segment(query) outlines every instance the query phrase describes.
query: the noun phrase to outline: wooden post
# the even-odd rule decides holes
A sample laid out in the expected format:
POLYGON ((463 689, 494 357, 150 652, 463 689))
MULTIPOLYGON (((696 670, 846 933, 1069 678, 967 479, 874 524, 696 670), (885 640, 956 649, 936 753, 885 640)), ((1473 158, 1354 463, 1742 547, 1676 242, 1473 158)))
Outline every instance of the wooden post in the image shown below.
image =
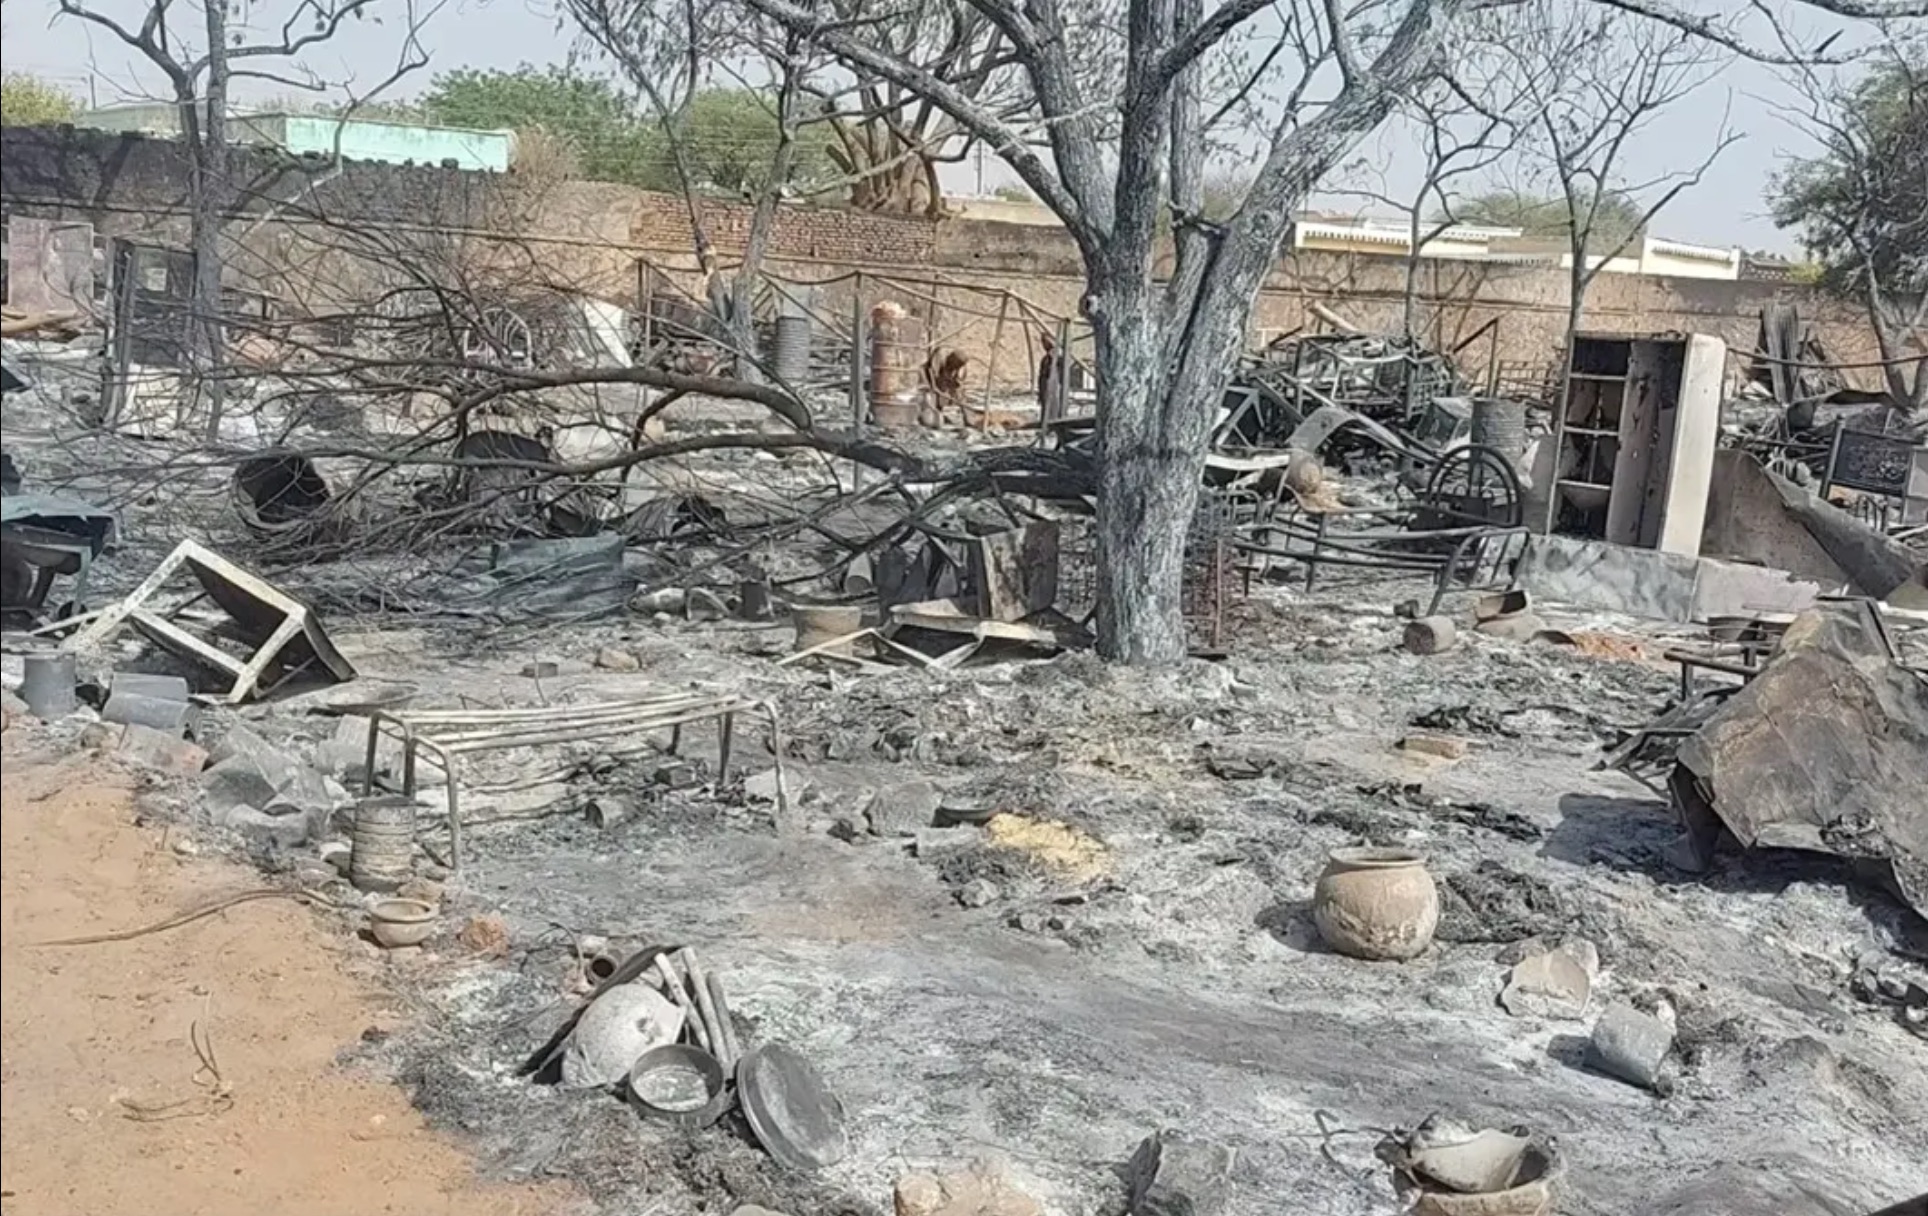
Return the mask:
POLYGON ((1056 395, 1055 407, 1059 418, 1069 417, 1069 396, 1071 381, 1070 373, 1073 356, 1071 348, 1071 322, 1069 318, 1059 320, 1057 339, 1059 359, 1056 369, 1056 395))
MULTIPOLYGON (((852 317, 849 394, 852 417, 852 433, 861 439, 866 430, 867 398, 865 387, 868 347, 867 322, 863 272, 858 271, 855 278, 852 317)), ((863 464, 853 461, 852 489, 861 489, 864 475, 863 464)))
POLYGON ((1006 289, 1000 292, 1000 307, 987 363, 979 424, 980 431, 989 431, 992 391, 997 365, 998 356, 1010 301, 1010 291, 1006 289))

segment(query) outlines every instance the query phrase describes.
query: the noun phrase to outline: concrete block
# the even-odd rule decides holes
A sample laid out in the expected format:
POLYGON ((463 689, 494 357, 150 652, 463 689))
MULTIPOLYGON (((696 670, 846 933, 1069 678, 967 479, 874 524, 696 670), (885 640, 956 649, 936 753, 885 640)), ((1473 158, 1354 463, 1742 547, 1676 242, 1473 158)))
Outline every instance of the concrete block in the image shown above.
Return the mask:
POLYGON ((177 735, 136 724, 126 725, 118 745, 118 753, 143 766, 166 774, 187 777, 199 775, 208 758, 208 753, 196 744, 177 735))
POLYGON ((927 828, 917 832, 914 839, 913 852, 918 858, 927 860, 974 848, 982 844, 982 833, 978 828, 966 826, 947 828, 927 828))
POLYGON ((1823 587, 1779 570, 1569 537, 1534 536, 1520 565, 1520 581, 1534 596, 1579 607, 1686 624, 1713 616, 1767 611, 1798 612, 1812 606, 1823 587))
POLYGON ((369 719, 363 716, 348 715, 338 718, 332 735, 317 748, 317 767, 324 773, 352 783, 359 783, 365 775, 366 748, 369 719))
POLYGON ((605 670, 620 672, 633 672, 639 670, 640 663, 636 656, 619 648, 611 646, 602 648, 597 654, 595 662, 596 666, 605 670))
POLYGON ((916 836, 920 831, 934 827, 941 803, 941 794, 932 783, 925 781, 908 781, 885 787, 874 792, 865 812, 870 834, 887 838, 916 836))
POLYGON ((1699 561, 1691 619, 1703 621, 1718 615, 1739 615, 1757 612, 1798 613, 1812 607, 1824 589, 1819 583, 1800 579, 1781 570, 1704 558, 1699 561))
POLYGON ((285 849, 299 847, 311 838, 313 822, 309 814, 298 811, 282 814, 272 814, 251 806, 240 805, 223 808, 214 820, 220 826, 237 832, 252 843, 285 849))
POLYGON ((1558 536, 1533 536, 1520 563, 1519 580, 1534 598, 1652 619, 1686 623, 1693 618, 1698 559, 1593 540, 1558 536))

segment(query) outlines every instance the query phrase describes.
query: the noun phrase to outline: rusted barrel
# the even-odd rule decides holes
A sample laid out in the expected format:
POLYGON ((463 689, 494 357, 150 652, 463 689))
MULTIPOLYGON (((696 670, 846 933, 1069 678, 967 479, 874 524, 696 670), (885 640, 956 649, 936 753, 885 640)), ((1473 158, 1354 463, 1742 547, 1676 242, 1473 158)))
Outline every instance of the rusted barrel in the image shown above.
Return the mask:
POLYGON ((871 309, 870 404, 873 421, 885 429, 908 429, 917 426, 925 395, 922 368, 928 354, 923 322, 894 301, 883 301, 871 309))

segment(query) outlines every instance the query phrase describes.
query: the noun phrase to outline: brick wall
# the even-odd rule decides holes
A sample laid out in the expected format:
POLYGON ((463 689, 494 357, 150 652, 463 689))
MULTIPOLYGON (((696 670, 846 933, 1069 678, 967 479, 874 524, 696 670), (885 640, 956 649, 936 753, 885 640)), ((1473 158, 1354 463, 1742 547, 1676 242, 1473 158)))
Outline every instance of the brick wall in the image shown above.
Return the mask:
MULTIPOLYGON (((405 260, 454 259, 506 282, 526 281, 634 304, 640 258, 686 289, 695 288, 693 245, 685 201, 612 183, 550 181, 422 167, 354 163, 340 168, 257 149, 236 149, 242 197, 232 224, 230 271, 239 279, 302 306, 317 307, 363 295, 405 260)), ((800 205, 781 212, 766 267, 830 325, 845 327, 857 305, 892 297, 925 318, 935 344, 965 351, 973 384, 1017 388, 1033 383, 1040 336, 1077 312, 1083 288, 1078 250, 1062 229, 979 220, 934 221, 800 205)), ((104 233, 185 243, 185 151, 172 141, 54 128, 0 130, 0 205, 11 213, 89 219, 104 233)), ((1829 353, 1844 362, 1873 358, 1875 339, 1858 309, 1802 285, 1601 275, 1588 295, 1585 326, 1603 332, 1699 331, 1721 335, 1731 347, 1751 350, 1762 304, 1789 299, 1816 322, 1829 353)), ((1553 358, 1565 325, 1566 275, 1560 269, 1436 261, 1425 264, 1420 282, 1435 345, 1458 347, 1469 371, 1483 371, 1487 361, 1545 363, 1553 358)), ((1282 258, 1254 310, 1255 338, 1310 327, 1315 300, 1369 329, 1397 330, 1403 322, 1404 266, 1397 258, 1297 251, 1282 258)), ((726 263, 740 252, 750 224, 748 205, 705 199, 704 223, 726 263)))

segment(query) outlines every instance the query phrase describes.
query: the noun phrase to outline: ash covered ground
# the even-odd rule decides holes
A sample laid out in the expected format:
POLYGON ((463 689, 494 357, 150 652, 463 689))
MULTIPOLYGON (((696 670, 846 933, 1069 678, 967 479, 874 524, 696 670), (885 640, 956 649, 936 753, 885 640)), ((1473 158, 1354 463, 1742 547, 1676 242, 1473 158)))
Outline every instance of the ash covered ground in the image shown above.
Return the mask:
MULTIPOLYGON (((570 813, 477 829, 458 905, 505 915, 518 946, 509 964, 409 970, 422 995, 423 1027, 380 1048, 432 1116, 477 1139, 502 1172, 574 1177, 612 1212, 719 1210, 750 1201, 792 1212, 882 1211, 894 1178, 910 1166, 996 1159, 1055 1212, 1106 1212, 1124 1197, 1115 1168, 1152 1129, 1181 1128, 1240 1150, 1235 1212, 1359 1216, 1393 1209, 1389 1180, 1371 1156, 1377 1131, 1443 1110, 1492 1125, 1528 1124, 1559 1139, 1569 1170, 1563 1213, 1662 1211, 1655 1198, 1704 1181, 1731 1188, 1756 1175, 1858 1212, 1919 1189, 1928 1148, 1928 1081, 1922 1041, 1849 994, 1848 975, 1865 951, 1924 953, 1920 922, 1840 868, 1787 853, 1730 857, 1699 879, 1671 870, 1662 854, 1677 832, 1668 807, 1629 779, 1587 771, 1616 727, 1647 720, 1674 687, 1671 669, 1475 635, 1441 657, 1405 654, 1385 585, 1304 597, 1270 590, 1235 607, 1229 660, 1152 673, 1116 670, 1080 655, 946 673, 775 668, 787 631, 685 626, 585 630, 548 640, 565 665, 615 643, 639 657, 639 672, 581 671, 564 695, 583 699, 688 682, 758 691, 781 705, 796 811, 785 820, 740 789, 651 792, 648 760, 573 784, 577 796, 626 791, 645 801, 643 814, 607 832, 570 813), (846 1162, 807 1184, 785 1176, 728 1125, 688 1137, 643 1126, 613 1098, 532 1087, 512 1070, 559 1019, 571 939, 699 945, 756 1038, 790 1041, 815 1060, 849 1109, 853 1142, 846 1162), (1423 850, 1441 884, 1445 911, 1437 945, 1416 963, 1371 965, 1324 951, 1305 909, 1329 849, 1361 841, 1423 850), (1681 1074, 1671 1095, 1659 1098, 1581 1066, 1588 1020, 1610 999, 1657 999, 1678 1009, 1681 1074), (1531 936, 1592 939, 1604 962, 1587 1021, 1513 1018, 1497 1005, 1506 946, 1531 936), (1070 826, 1077 835, 961 831, 879 837, 937 802, 1070 826), (1472 743, 1467 758, 1447 764, 1395 749, 1414 722, 1446 726, 1472 743)), ((536 692, 517 672, 530 657, 425 631, 347 635, 365 677, 483 701, 524 702, 536 692)), ((771 762, 746 730, 738 756, 752 772, 771 762)))
MULTIPOLYGON (((695 684, 770 698, 780 708, 795 812, 783 817, 744 786, 773 763, 764 738, 745 725, 730 779, 670 790, 653 778, 663 760, 575 750, 572 779, 532 783, 558 756, 481 756, 463 786, 472 818, 466 874, 446 892, 447 923, 500 914, 513 943, 505 959, 472 958, 451 942, 381 967, 416 1019, 350 1053, 400 1078, 436 1122, 473 1140, 494 1173, 575 1180, 606 1214, 725 1211, 753 1202, 796 1216, 887 1211, 893 1181, 909 1169, 994 1160, 1055 1214, 1120 1210, 1120 1166, 1148 1132, 1173 1127, 1239 1150, 1232 1215, 1369 1216, 1397 1206, 1374 1141, 1433 1112, 1556 1136, 1566 1163, 1565 1216, 1776 1211, 1854 1216, 1928 1187, 1928 1050, 1883 1008, 1856 1001, 1849 979, 1870 952, 1919 972, 1928 947, 1920 920, 1840 865, 1785 852, 1730 855, 1699 877, 1669 867, 1676 825, 1667 805, 1631 779, 1590 771, 1605 742, 1663 709, 1678 679, 1651 633, 1624 622, 1566 621, 1645 636, 1646 660, 1473 635, 1442 656, 1406 654, 1391 607, 1415 588, 1331 580, 1313 595, 1266 587, 1232 605, 1224 659, 1149 673, 1108 668, 1086 655, 995 663, 955 672, 780 665, 789 629, 627 618, 540 626, 355 614, 385 587, 375 562, 264 570, 319 605, 362 678, 337 690, 242 710, 250 729, 318 759, 334 723, 307 711, 400 688, 424 706, 582 702, 695 684), (847 1107, 852 1144, 843 1163, 811 1179, 781 1173, 735 1120, 689 1135, 644 1124, 614 1096, 534 1086, 515 1072, 570 1008, 574 943, 591 934, 627 945, 692 944, 726 980, 748 1038, 789 1042, 811 1057, 847 1107), (1409 847, 1427 854, 1445 906, 1437 944, 1413 963, 1362 963, 1322 949, 1306 908, 1330 849, 1358 842, 1409 847), (1590 1019, 1610 1000, 1659 1000, 1678 1010, 1678 1079, 1663 1097, 1587 1070, 1581 1062, 1590 1019), (1594 941, 1604 964, 1586 1019, 1513 1018, 1498 1005, 1507 949, 1531 937, 1594 941), (1441 762, 1395 748, 1415 728, 1466 738, 1466 758, 1441 762), (597 830, 576 809, 601 795, 629 795, 642 811, 614 829, 597 830), (928 825, 938 806, 1009 818, 937 834, 928 825), (610 646, 636 657, 633 672, 592 666, 610 646), (533 660, 555 660, 557 676, 522 676, 533 660)), ((190 484, 218 509, 225 469, 181 466, 166 490, 128 499, 131 545, 97 570, 101 589, 130 588, 188 526, 190 484)), ((718 480, 774 479, 792 464, 736 456, 715 461, 718 480)), ((157 812, 192 813, 196 792, 182 785, 151 792, 157 812)), ((712 737, 693 728, 687 752, 714 762, 712 737)), ((248 558, 231 526, 213 538, 248 558)), ((71 488, 112 482, 100 469, 71 488)))

